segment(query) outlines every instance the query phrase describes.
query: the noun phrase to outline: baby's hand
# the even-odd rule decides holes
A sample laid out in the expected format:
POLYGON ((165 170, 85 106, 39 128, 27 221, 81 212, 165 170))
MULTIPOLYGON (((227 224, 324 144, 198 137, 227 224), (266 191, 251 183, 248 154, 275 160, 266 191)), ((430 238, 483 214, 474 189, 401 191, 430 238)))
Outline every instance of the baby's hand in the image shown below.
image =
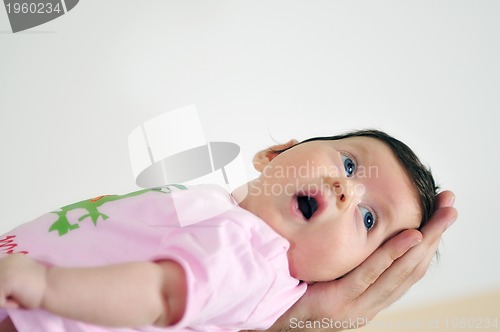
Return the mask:
POLYGON ((0 260, 0 307, 7 309, 23 308, 24 309, 35 309, 40 308, 46 288, 46 282, 47 268, 31 259, 27 256, 19 254, 13 254, 0 260))

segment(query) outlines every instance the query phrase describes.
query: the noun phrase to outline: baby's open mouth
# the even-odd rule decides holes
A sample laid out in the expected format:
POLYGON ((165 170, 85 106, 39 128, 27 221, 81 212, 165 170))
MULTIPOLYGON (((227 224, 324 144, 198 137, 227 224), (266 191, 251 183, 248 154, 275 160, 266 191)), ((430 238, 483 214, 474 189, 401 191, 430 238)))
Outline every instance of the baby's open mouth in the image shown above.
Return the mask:
POLYGON ((308 196, 299 196, 301 195, 297 196, 298 208, 299 210, 306 219, 309 220, 314 214, 318 209, 318 203, 316 199, 312 197, 308 196))

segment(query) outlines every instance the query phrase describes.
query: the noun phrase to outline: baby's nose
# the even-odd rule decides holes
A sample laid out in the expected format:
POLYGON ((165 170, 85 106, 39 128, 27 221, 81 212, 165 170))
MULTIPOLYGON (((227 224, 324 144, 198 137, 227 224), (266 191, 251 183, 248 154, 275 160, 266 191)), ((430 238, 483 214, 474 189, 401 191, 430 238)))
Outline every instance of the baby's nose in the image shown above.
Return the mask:
POLYGON ((340 177, 342 178, 330 178, 327 182, 332 190, 333 194, 336 199, 336 203, 338 208, 344 208, 350 206, 353 201, 356 201, 356 204, 359 203, 364 192, 364 187, 363 185, 350 180, 351 179, 340 177))

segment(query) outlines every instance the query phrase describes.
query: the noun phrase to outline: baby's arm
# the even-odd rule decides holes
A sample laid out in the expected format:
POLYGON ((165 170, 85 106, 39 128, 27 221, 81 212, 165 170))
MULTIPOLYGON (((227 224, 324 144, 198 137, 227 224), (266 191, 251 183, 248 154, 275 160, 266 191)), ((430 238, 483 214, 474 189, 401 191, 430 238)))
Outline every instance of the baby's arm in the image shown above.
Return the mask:
POLYGON ((13 255, 0 260, 0 306, 5 308, 44 309, 57 315, 98 325, 122 327, 131 327, 149 325, 167 326, 175 323, 182 318, 186 302, 186 285, 184 272, 181 266, 174 261, 148 262, 135 262, 88 268, 48 268, 23 255, 13 255))

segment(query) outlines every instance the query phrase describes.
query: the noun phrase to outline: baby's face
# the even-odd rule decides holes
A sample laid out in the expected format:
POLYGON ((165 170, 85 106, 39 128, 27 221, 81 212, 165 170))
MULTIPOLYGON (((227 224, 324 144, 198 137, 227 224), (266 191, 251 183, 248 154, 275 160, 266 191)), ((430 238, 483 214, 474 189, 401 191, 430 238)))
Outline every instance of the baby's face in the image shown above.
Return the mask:
POLYGON ((410 180, 389 147, 378 140, 366 137, 354 137, 335 141, 316 141, 300 144, 278 155, 264 167, 259 178, 251 182, 248 194, 240 205, 263 219, 279 234, 289 240, 291 245, 288 255, 291 273, 295 278, 309 282, 332 280, 344 275, 360 264, 386 240, 404 229, 415 228, 419 226, 421 214, 416 191, 410 180))

